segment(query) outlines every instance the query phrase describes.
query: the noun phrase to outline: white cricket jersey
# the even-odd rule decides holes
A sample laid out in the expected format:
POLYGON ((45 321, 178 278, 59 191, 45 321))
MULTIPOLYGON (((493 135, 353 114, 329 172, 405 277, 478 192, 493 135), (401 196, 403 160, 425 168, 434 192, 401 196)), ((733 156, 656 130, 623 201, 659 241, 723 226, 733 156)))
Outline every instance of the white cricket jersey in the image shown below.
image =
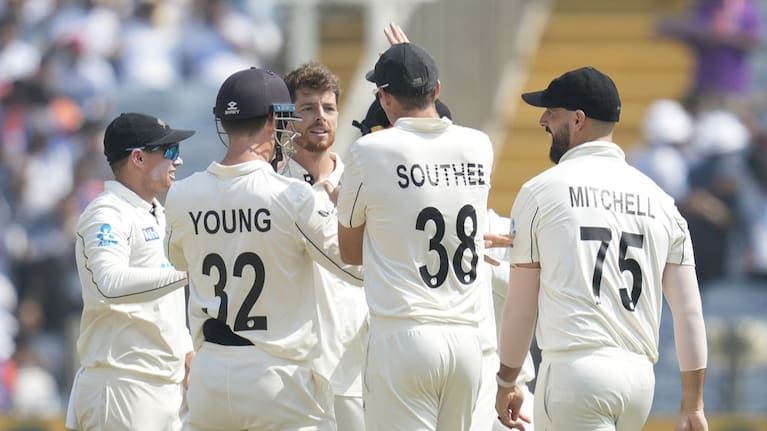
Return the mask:
POLYGON ((75 250, 78 272, 82 287, 83 308, 77 347, 83 368, 111 368, 157 378, 176 383, 183 381, 185 354, 193 349, 186 323, 184 286, 186 282, 185 274, 172 268, 164 254, 165 214, 159 201, 147 202, 119 182, 107 180, 104 192, 95 198, 82 213, 78 221, 75 250))
POLYGON ((305 183, 279 175, 265 161, 252 161, 230 166, 213 163, 207 169, 175 183, 169 191, 166 201, 168 224, 166 243, 169 259, 179 269, 188 271, 190 279, 190 326, 196 349, 205 341, 202 328, 207 319, 218 319, 237 335, 246 339, 273 356, 302 362, 317 355, 317 313, 312 261, 319 262, 349 282, 361 284, 361 268, 341 264, 337 242, 337 223, 332 207, 317 199, 312 189, 305 183))
POLYGON ((363 245, 363 265, 365 269, 365 289, 371 316, 441 322, 475 324, 479 323, 478 304, 484 270, 478 270, 484 250, 483 235, 486 229, 487 203, 493 159, 493 151, 489 138, 482 132, 452 124, 448 119, 414 118, 401 118, 389 129, 364 136, 352 145, 338 199, 338 222, 347 227, 365 226, 363 245))
MULTIPOLYGON (((319 319, 321 354, 314 363, 317 368, 323 375, 328 376, 336 395, 362 396, 362 381, 361 377, 368 311, 365 295, 363 289, 348 283, 320 265, 314 264, 319 319)), ((317 199, 324 200, 326 205, 332 206, 329 196, 322 185, 326 182, 334 188, 338 185, 344 171, 344 164, 338 155, 330 153, 335 163, 335 168, 328 177, 318 182, 295 160, 290 159, 281 170, 281 174, 310 183, 316 194, 317 199)))
POLYGON ((670 197, 646 176, 626 163, 624 153, 615 143, 599 141, 579 145, 569 150, 556 165, 528 181, 519 192, 512 209, 512 228, 517 232, 511 254, 511 264, 541 262, 537 339, 543 351, 562 351, 609 346, 647 355, 654 363, 657 359, 658 336, 662 301, 662 275, 666 263, 694 265, 692 246, 686 224, 670 197))

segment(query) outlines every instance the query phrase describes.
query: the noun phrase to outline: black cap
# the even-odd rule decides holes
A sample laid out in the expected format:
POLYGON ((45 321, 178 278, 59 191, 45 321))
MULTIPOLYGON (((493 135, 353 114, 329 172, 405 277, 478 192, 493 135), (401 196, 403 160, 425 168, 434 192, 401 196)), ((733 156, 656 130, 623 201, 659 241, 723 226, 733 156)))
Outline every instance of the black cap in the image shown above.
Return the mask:
POLYGON ((375 83, 377 87, 384 88, 386 92, 396 95, 413 96, 424 95, 435 90, 438 78, 438 69, 435 61, 428 52, 419 46, 412 43, 403 43, 393 45, 380 56, 374 68, 366 74, 366 80, 375 83))
POLYGON ((178 143, 192 136, 196 132, 191 130, 181 130, 173 129, 162 120, 156 117, 139 113, 122 113, 109 123, 105 131, 104 140, 104 151, 107 161, 111 164, 127 156, 130 148, 159 146, 165 144, 178 143))
POLYGON ((222 84, 218 92, 213 112, 216 117, 222 120, 237 120, 265 116, 277 110, 282 106, 292 112, 293 106, 288 88, 282 78, 268 70, 251 67, 251 68, 239 71, 229 76, 222 84))
POLYGON ((564 108, 570 110, 582 110, 589 118, 610 122, 619 122, 621 104, 617 88, 610 77, 592 67, 584 67, 567 72, 552 81, 545 90, 521 94, 523 100, 533 106, 549 108, 564 108))
MULTIPOLYGON (((377 97, 371 104, 364 119, 360 122, 353 120, 352 125, 360 129, 363 135, 380 130, 381 129, 388 128, 391 124, 385 112, 380 104, 380 101, 377 97)), ((448 107, 440 99, 435 100, 436 109, 440 117, 446 117, 452 120, 452 116, 448 107)))

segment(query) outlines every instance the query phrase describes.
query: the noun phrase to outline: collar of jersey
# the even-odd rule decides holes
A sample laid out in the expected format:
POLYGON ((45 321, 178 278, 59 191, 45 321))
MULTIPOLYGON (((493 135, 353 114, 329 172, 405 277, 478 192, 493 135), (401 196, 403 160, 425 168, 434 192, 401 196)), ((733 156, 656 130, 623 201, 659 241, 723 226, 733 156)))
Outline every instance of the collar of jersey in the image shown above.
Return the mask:
POLYGON ((153 203, 157 206, 159 206, 159 202, 155 199, 151 202, 146 201, 130 189, 118 181, 110 180, 104 182, 105 191, 112 193, 118 196, 128 202, 135 207, 148 211, 153 208, 153 203))
MULTIPOLYGON (((336 154, 331 152, 330 155, 335 161, 335 168, 331 174, 325 179, 319 182, 316 182, 312 187, 323 191, 322 184, 328 182, 334 187, 338 185, 341 177, 344 170, 344 166, 340 157, 336 154)), ((308 171, 296 161, 293 159, 289 159, 285 166, 280 170, 280 174, 292 178, 298 179, 304 182, 304 176, 308 174, 308 171)))
POLYGON ((625 153, 617 144, 607 141, 591 141, 576 146, 567 151, 560 159, 560 163, 568 160, 586 156, 592 156, 616 158, 616 159, 625 160, 625 153))
POLYGON ((440 118, 427 118, 401 117, 395 123, 395 127, 414 132, 427 133, 441 133, 451 125, 453 124, 451 120, 446 117, 440 118))
POLYGON ((227 177, 234 177, 246 175, 257 170, 266 168, 273 169, 270 164, 262 160, 255 160, 233 165, 223 165, 217 162, 213 162, 208 166, 208 171, 218 176, 227 177))

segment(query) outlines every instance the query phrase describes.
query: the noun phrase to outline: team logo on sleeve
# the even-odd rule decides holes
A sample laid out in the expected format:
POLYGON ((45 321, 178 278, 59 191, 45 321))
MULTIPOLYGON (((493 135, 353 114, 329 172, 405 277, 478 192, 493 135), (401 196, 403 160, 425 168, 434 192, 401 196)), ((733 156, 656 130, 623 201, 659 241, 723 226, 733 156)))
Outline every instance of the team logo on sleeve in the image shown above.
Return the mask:
POLYGON ((153 226, 151 226, 142 229, 143 236, 146 242, 157 240, 160 239, 159 233, 156 230, 153 226))
POLYGON ((97 245, 99 247, 107 247, 117 245, 118 241, 114 237, 111 225, 105 223, 100 226, 99 231, 96 236, 99 241, 97 245))

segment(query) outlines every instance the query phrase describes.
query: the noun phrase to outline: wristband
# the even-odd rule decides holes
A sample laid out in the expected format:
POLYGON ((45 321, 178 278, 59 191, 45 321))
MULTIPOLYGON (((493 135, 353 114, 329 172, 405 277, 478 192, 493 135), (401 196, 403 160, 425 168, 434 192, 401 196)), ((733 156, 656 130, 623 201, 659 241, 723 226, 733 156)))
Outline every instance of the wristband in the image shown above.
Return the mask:
POLYGON ((516 379, 513 380, 515 381, 507 381, 501 378, 499 374, 497 372, 496 377, 496 381, 498 386, 502 388, 509 389, 510 389, 517 385, 516 379))

